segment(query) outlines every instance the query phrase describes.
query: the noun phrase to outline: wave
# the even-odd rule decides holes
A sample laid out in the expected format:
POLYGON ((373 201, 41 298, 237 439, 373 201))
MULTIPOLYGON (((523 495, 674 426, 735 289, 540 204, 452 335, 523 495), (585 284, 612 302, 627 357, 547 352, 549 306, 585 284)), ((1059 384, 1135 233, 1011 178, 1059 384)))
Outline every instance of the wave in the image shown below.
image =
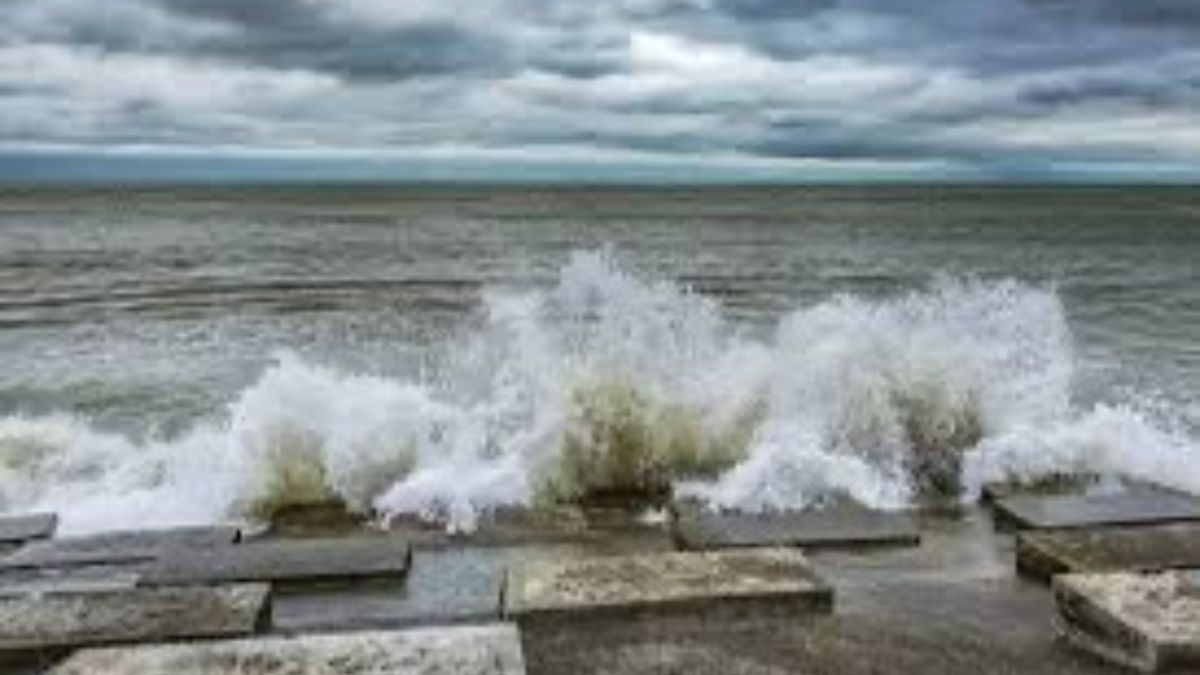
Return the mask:
POLYGON ((285 506, 337 500, 349 510, 383 519, 412 515, 456 529, 469 529, 493 509, 569 500, 607 492, 658 493, 669 490, 721 507, 746 510, 795 509, 845 497, 878 508, 899 508, 929 498, 972 499, 986 480, 1022 480, 1080 472, 1145 479, 1200 493, 1200 448, 1172 407, 1139 400, 1086 406, 1072 396, 1076 368, 1065 310, 1053 289, 1006 281, 939 279, 925 289, 881 300, 843 295, 789 313, 766 338, 752 336, 724 317, 716 300, 666 281, 639 278, 605 251, 573 255, 552 288, 536 291, 485 290, 479 319, 451 346, 442 365, 413 380, 339 372, 285 352, 216 419, 173 438, 137 439, 100 430, 71 415, 0 418, 0 508, 11 511, 56 510, 68 532, 264 519, 285 506))

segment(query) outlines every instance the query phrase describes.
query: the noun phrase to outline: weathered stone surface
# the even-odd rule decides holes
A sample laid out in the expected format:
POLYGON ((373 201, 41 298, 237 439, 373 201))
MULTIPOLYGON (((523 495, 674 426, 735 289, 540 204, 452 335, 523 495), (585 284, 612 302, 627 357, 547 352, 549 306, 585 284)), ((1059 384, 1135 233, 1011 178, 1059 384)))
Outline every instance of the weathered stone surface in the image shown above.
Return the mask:
POLYGON ((1057 529, 1091 527, 1105 525, 1126 525, 1186 521, 1200 521, 1200 500, 1189 496, 1165 491, 1159 492, 1139 491, 1128 493, 1093 495, 1053 496, 1022 495, 995 501, 994 512, 998 526, 1020 529, 1057 529))
POLYGON ((1047 581, 1054 575, 1064 573, 1135 571, 1153 571, 1200 567, 1200 523, 1169 523, 1171 524, 1128 527, 1106 527, 1083 530, 1064 530, 1020 533, 1017 538, 1016 563, 1021 575, 1047 581))
POLYGON ((458 549, 444 548, 416 551, 408 574, 401 585, 384 587, 379 584, 362 585, 346 588, 317 588, 283 594, 275 598, 271 628, 277 632, 317 632, 334 630, 395 628, 419 625, 441 625, 499 621, 501 613, 501 595, 506 565, 519 558, 524 549, 512 550, 488 547, 458 549))
MULTIPOLYGON (((641 625, 609 625, 569 631, 569 636, 522 633, 522 646, 529 673, 537 675, 991 675, 1129 675, 1126 671, 1064 647, 1049 626, 1053 610, 1051 594, 1036 586, 1011 579, 891 581, 843 586, 839 577, 836 613, 792 618, 746 628, 715 624, 693 631, 648 633, 641 625)), ((860 554, 864 557, 891 556, 916 549, 898 549, 860 554)))
POLYGON ((807 548, 853 548, 872 545, 914 545, 919 543, 920 535, 915 521, 909 514, 859 510, 842 510, 763 514, 720 513, 704 509, 680 510, 673 529, 677 547, 689 550, 739 547, 796 546, 807 548))
POLYGON ((286 675, 523 675, 525 669, 517 632, 511 625, 458 627, 389 632, 369 632, 297 637, 274 637, 204 643, 95 649, 75 654, 52 671, 52 675, 94 675, 100 673, 119 675, 286 675))
POLYGON ((1054 592, 1057 610, 1056 626, 1062 635, 1074 645, 1119 664, 1148 672, 1187 667, 1200 668, 1200 572, 1168 572, 1150 575, 1133 574, 1065 575, 1054 578, 1054 592))
POLYGON ((160 530, 125 531, 78 537, 57 538, 30 543, 0 560, 0 569, 131 563, 151 560, 172 549, 206 549, 231 545, 240 540, 240 529, 232 526, 192 527, 160 530))
POLYGON ((662 553, 535 561, 516 566, 508 574, 505 590, 505 615, 517 620, 523 632, 536 632, 542 635, 576 631, 607 624, 638 625, 650 632, 687 630, 708 624, 747 625, 831 611, 833 591, 812 572, 802 553, 789 547, 714 552, 662 553))
POLYGON ((237 545, 199 550, 175 549, 163 552, 156 562, 141 572, 141 582, 145 585, 230 582, 241 581, 268 581, 277 583, 342 582, 373 578, 403 578, 409 568, 411 551, 407 542, 394 537, 348 537, 344 538, 253 541, 237 545))
POLYGON ((0 517, 0 544, 18 543, 30 540, 46 538, 52 536, 57 526, 57 515, 46 513, 9 516, 0 517))
POLYGON ((130 589, 137 587, 138 577, 136 573, 108 568, 41 569, 40 568, 7 573, 0 576, 0 598, 33 596, 51 594, 110 591, 130 589))
POLYGON ((0 651, 39 650, 110 643, 193 637, 240 636, 250 634, 263 623, 269 609, 269 588, 265 583, 216 587, 191 587, 148 589, 105 589, 86 592, 54 593, 0 599, 0 651))

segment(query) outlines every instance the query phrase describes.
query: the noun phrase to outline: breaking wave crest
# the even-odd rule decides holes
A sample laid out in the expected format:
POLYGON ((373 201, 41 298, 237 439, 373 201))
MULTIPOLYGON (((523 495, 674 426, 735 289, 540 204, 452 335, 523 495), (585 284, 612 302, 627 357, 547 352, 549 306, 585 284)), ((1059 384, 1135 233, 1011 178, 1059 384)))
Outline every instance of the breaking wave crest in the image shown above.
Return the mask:
POLYGON ((557 286, 541 292, 485 292, 480 319, 430 375, 414 381, 339 372, 286 353, 230 405, 226 415, 174 438, 138 440, 94 428, 68 415, 0 418, 0 509, 59 511, 69 532, 264 518, 283 506, 338 500, 349 509, 383 518, 411 514, 455 528, 473 528, 481 514, 505 507, 579 498, 596 492, 674 490, 718 506, 751 510, 795 508, 847 497, 875 507, 898 508, 931 495, 972 497, 988 479, 1034 480, 1059 473, 1088 472, 1144 478, 1200 493, 1200 449, 1183 425, 1136 401, 1087 406, 1074 399, 1072 341, 1062 305, 1053 290, 1018 283, 943 279, 922 291, 878 301, 842 295, 786 315, 767 339, 752 338, 724 318, 716 301, 666 282, 640 279, 604 253, 581 253, 562 269, 557 286))

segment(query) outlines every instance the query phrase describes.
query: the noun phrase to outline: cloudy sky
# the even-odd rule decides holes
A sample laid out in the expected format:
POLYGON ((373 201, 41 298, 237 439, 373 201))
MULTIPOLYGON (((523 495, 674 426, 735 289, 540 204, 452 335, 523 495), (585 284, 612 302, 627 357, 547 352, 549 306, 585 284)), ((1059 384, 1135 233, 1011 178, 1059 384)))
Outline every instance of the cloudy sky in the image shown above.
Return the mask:
POLYGON ((1200 177, 1200 1, 1187 0, 0 0, 0 176, 187 172, 488 177, 555 175, 630 178, 1045 177, 1192 180, 1200 177))

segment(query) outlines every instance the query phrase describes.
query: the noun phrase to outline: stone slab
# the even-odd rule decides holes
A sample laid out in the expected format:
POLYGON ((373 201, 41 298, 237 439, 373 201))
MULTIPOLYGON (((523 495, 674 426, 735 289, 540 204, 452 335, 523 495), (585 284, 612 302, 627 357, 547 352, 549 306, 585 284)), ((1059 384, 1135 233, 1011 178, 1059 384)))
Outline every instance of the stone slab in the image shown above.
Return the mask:
POLYGON ((791 548, 759 548, 708 552, 682 552, 588 557, 571 560, 537 560, 514 566, 506 578, 504 605, 505 616, 516 620, 523 633, 554 634, 575 632, 614 623, 639 626, 649 633, 684 630, 715 623, 731 626, 755 624, 832 611, 833 590, 814 574, 801 551, 791 548))
POLYGON ((1045 581, 1057 574, 1067 573, 1132 572, 1150 572, 1171 569, 1200 568, 1200 523, 1171 523, 1162 525, 1026 532, 1020 533, 1017 538, 1016 551, 1017 571, 1024 576, 1045 581))
POLYGON ((42 539, 52 536, 57 527, 58 520, 57 515, 49 513, 39 513, 24 515, 6 516, 0 517, 0 544, 22 543, 29 540, 42 539))
MULTIPOLYGON (((932 578, 916 582, 906 580, 845 586, 837 582, 837 608, 834 614, 777 621, 758 628, 733 630, 721 625, 686 633, 647 636, 641 626, 614 626, 573 632, 570 640, 522 635, 522 647, 529 673, 544 675, 1129 675, 1125 671, 1064 647, 1049 628, 1054 602, 1045 588, 1011 579, 981 581, 932 578)), ((865 557, 901 555, 917 549, 898 549, 860 554, 865 557)))
POLYGON ((1200 572, 1168 572, 1148 575, 1123 573, 1090 575, 1064 575, 1055 578, 1056 627, 1068 642, 1109 661, 1145 672, 1158 672, 1180 668, 1200 668, 1200 572))
POLYGON ((0 575, 0 599, 16 597, 38 596, 53 594, 111 591, 132 589, 138 586, 138 575, 134 572, 109 568, 74 568, 69 570, 51 569, 33 569, 0 575))
POLYGON ((994 503, 994 516, 998 526, 1021 530, 1028 529, 1056 529, 1081 528, 1108 525, 1128 525, 1188 521, 1200 521, 1200 500, 1190 496, 1169 492, 1139 492, 1130 493, 1057 496, 1022 495, 999 500, 994 503))
POLYGON ((368 579, 403 578, 409 569, 412 550, 406 541, 394 537, 376 536, 338 538, 253 541, 233 546, 211 548, 204 550, 173 550, 164 552, 157 561, 141 571, 141 584, 150 585, 260 581, 278 583, 347 582, 368 579))
MULTIPOLYGON (((506 566, 520 557, 524 550, 508 550, 490 547, 417 549, 414 554, 411 567, 402 584, 390 585, 372 584, 343 588, 320 588, 286 593, 276 597, 273 606, 272 631, 289 633, 410 627, 420 625, 440 625, 497 622, 501 615, 501 596, 506 566)), ((547 547, 547 554, 558 549, 547 547)))
POLYGON ((30 543, 0 560, 0 569, 131 563, 154 560, 160 555, 172 549, 196 550, 233 545, 240 540, 240 529, 232 526, 216 526, 137 531, 120 531, 87 536, 50 539, 30 543))
POLYGON ((485 626, 456 627, 389 632, 367 632, 296 637, 272 637, 203 643, 95 649, 76 653, 51 671, 51 675, 94 675, 98 673, 139 675, 297 675, 524 675, 525 666, 516 629, 512 625, 494 624, 485 626))
POLYGON ((269 587, 263 583, 214 587, 146 588, 57 593, 0 599, 0 651, 28 651, 115 643, 186 638, 238 636, 250 635, 263 624, 269 614, 269 587))
POLYGON ((805 548, 856 548, 874 545, 915 545, 920 543, 920 534, 914 518, 906 513, 859 510, 851 511, 843 510, 760 514, 722 513, 703 509, 680 510, 672 529, 677 547, 687 550, 696 550, 743 547, 794 546, 805 548))

